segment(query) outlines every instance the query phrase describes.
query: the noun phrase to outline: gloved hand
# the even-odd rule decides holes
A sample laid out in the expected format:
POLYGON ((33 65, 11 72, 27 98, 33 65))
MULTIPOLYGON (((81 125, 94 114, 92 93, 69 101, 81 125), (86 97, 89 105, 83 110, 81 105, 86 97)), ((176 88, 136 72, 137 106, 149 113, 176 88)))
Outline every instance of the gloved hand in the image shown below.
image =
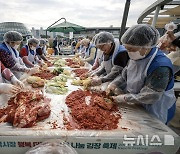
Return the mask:
POLYGON ((81 55, 79 53, 75 53, 75 58, 77 58, 81 55))
POLYGON ((113 100, 117 103, 122 103, 126 102, 125 97, 125 95, 120 95, 116 96, 112 96, 113 100))
POLYGON ((39 66, 42 67, 46 64, 41 60, 39 62, 39 66))
POLYGON ((0 93, 9 94, 15 94, 19 92, 20 92, 21 88, 17 86, 15 86, 11 84, 4 83, 0 83, 0 93))
POLYGON ((124 94, 124 92, 114 84, 109 84, 106 91, 106 95, 112 95, 110 96, 115 95, 117 95, 115 96, 122 94, 124 94))
POLYGON ((91 81, 91 86, 97 86, 102 84, 102 82, 100 78, 93 78, 91 81))
POLYGON ((39 66, 34 66, 36 67, 31 68, 29 72, 27 73, 31 75, 39 72, 39 66))
POLYGON ((106 90, 106 95, 113 95, 115 90, 117 87, 115 84, 109 84, 106 90))
POLYGON ((11 83, 14 85, 18 86, 22 88, 24 88, 24 86, 23 82, 22 82, 19 80, 13 75, 11 78, 11 83))
POLYGON ((28 73, 30 73, 28 72, 32 69, 28 68, 25 68, 25 72, 28 73))
POLYGON ((89 77, 89 74, 87 73, 85 73, 81 75, 80 78, 82 80, 84 80, 89 77))
POLYGON ((89 90, 93 92, 99 92, 97 93, 102 92, 102 90, 100 86, 96 86, 94 87, 88 87, 88 91, 89 90))

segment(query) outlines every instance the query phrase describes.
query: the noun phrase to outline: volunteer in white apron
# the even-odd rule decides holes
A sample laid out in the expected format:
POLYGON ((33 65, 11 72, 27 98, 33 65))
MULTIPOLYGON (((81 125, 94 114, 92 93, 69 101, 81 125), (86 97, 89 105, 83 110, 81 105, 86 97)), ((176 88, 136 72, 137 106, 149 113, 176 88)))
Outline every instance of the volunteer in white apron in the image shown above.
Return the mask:
POLYGON ((93 65, 89 71, 88 72, 89 76, 95 72, 96 71, 98 71, 96 69, 100 66, 103 61, 103 52, 99 49, 97 49, 97 53, 95 61, 93 65))
POLYGON ((84 39, 81 41, 81 45, 84 46, 85 46, 86 50, 85 48, 85 55, 83 61, 83 62, 87 62, 91 65, 93 65, 96 58, 97 50, 97 49, 93 43, 89 41, 91 40, 87 39, 84 39))
MULTIPOLYGON (((103 51, 101 51, 101 50, 97 48, 97 52, 95 61, 93 65, 89 71, 88 72, 89 75, 93 74, 96 70, 101 64, 103 60, 103 51)), ((94 45, 95 43, 95 41, 98 34, 96 34, 92 39, 91 41, 94 45)))
MULTIPOLYGON (((0 94, 14 94, 20 92, 21 88, 21 87, 6 83, 3 83, 2 73, 3 74, 4 72, 4 75, 3 76, 7 78, 5 79, 9 79, 5 76, 8 74, 6 70, 6 74, 1 68, 3 65, 0 60, 0 94)), ((11 76, 10 78, 12 78, 11 76)))
POLYGON ((44 61, 48 61, 48 60, 45 55, 46 55, 46 41, 44 39, 40 39, 39 42, 40 42, 38 47, 36 48, 36 52, 38 53, 36 53, 39 59, 43 59, 44 61))
POLYGON ((122 70, 122 75, 118 77, 108 86, 107 93, 108 94, 118 88, 122 90, 118 96, 113 96, 114 100, 120 103, 127 102, 141 104, 148 111, 155 116, 164 123, 168 123, 174 115, 176 106, 175 104, 176 100, 173 88, 174 84, 173 71, 173 67, 171 61, 166 56, 159 48, 155 47, 159 38, 159 32, 153 27, 149 25, 144 24, 140 24, 130 27, 124 34, 121 39, 122 42, 126 48, 129 54, 130 60, 126 68, 122 70))
POLYGON ((41 64, 41 62, 37 57, 36 50, 37 46, 38 48, 39 40, 35 38, 30 38, 29 40, 28 38, 27 44, 23 47, 21 48, 20 55, 22 59, 26 66, 27 67, 29 68, 34 67, 35 64, 37 63, 41 64))
POLYGON ((15 76, 19 79, 24 73, 25 72, 31 71, 25 66, 25 65, 22 60, 20 56, 19 57, 19 53, 18 50, 17 50, 22 40, 23 39, 21 34, 19 32, 13 31, 9 31, 4 34, 4 42, 2 44, 7 51, 11 53, 13 59, 15 60, 16 64, 17 64, 23 69, 24 69, 23 73, 21 70, 21 72, 16 70, 11 70, 15 76))
POLYGON ((109 82, 115 79, 121 72, 125 66, 126 66, 129 59, 126 49, 125 50, 124 46, 120 45, 119 40, 115 39, 114 38, 112 34, 108 32, 100 32, 96 37, 94 42, 97 48, 101 50, 103 53, 103 60, 98 70, 93 73, 92 76, 98 76, 98 78, 93 78, 91 84, 93 86, 101 85, 103 83, 109 82))

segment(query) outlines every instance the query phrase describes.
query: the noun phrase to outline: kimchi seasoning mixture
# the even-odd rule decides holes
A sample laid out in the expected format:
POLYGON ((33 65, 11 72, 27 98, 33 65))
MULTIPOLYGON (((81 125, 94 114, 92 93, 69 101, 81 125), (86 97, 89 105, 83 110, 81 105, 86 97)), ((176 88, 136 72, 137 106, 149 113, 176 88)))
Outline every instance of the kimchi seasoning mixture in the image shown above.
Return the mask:
POLYGON ((105 99, 105 94, 96 93, 88 91, 78 90, 74 91, 68 95, 66 99, 66 103, 70 110, 70 114, 72 118, 70 122, 68 123, 66 118, 66 126, 67 130, 68 128, 72 129, 72 127, 75 129, 85 129, 104 130, 108 130, 117 129, 118 127, 119 120, 121 117, 117 105, 113 103, 111 107, 109 107, 105 108, 104 105, 100 105, 100 103, 104 104, 106 104, 104 97, 105 99), (102 98, 100 102, 95 102, 95 100, 97 101, 97 97, 102 98), (90 98, 87 103, 87 97, 90 98), (104 102, 102 102, 103 99, 104 102))
POLYGON ((57 75, 55 75, 48 70, 45 70, 41 71, 38 73, 33 74, 33 76, 37 76, 41 78, 42 79, 50 80, 51 79, 56 76, 57 75))
POLYGON ((65 59, 67 63, 67 66, 74 68, 74 66, 78 65, 78 67, 80 67, 77 61, 73 61, 73 59, 65 59))
POLYGON ((20 127, 22 128, 31 127, 35 125, 36 125, 36 123, 45 119, 48 118, 51 112, 50 105, 50 99, 47 98, 43 96, 43 95, 36 91, 33 92, 29 91, 24 91, 26 92, 21 92, 19 93, 15 96, 9 99, 8 104, 8 105, 6 108, 0 109, 0 122, 7 122, 11 123, 14 127, 20 127))
POLYGON ((88 72, 88 69, 76 69, 72 71, 77 75, 75 76, 78 76, 79 77, 84 74, 88 72))

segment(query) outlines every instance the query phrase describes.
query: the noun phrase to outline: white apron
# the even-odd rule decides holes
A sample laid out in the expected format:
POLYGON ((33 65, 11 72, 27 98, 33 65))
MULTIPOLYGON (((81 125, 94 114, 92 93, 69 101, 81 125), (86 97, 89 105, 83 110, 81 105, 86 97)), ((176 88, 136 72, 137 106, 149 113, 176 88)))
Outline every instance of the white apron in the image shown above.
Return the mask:
MULTIPOLYGON (((89 57, 90 57, 90 51, 92 47, 96 47, 92 45, 94 44, 90 43, 88 47, 86 48, 85 57, 84 56, 85 59, 89 57)), ((97 48, 96 51, 94 58, 90 61, 87 62, 92 65, 94 64, 97 52, 97 48)))
POLYGON ((105 61, 103 61, 103 65, 104 65, 106 72, 106 74, 109 74, 111 72, 111 68, 112 69, 114 64, 113 63, 113 59, 114 59, 117 52, 119 48, 119 44, 120 46, 119 41, 116 41, 115 39, 115 48, 112 56, 109 60, 105 61))
MULTIPOLYGON (((5 41, 5 43, 13 58, 16 62, 17 63, 21 65, 22 65, 22 61, 19 55, 19 52, 18 51, 14 49, 14 51, 5 41), (15 51, 16 53, 17 54, 14 53, 15 51)), ((11 71, 16 77, 16 78, 20 79, 20 77, 25 73, 21 72, 12 70, 11 71)))
MULTIPOLYGON (((157 53, 158 49, 157 47, 156 50, 153 55, 147 58, 140 60, 134 60, 130 59, 129 64, 127 68, 127 91, 130 93, 135 94, 139 93, 143 86, 144 86, 145 78, 146 78, 148 69, 150 65, 157 53)), ((149 112, 153 114, 164 123, 166 123, 168 119, 167 120, 168 111, 175 103, 176 99, 174 95, 174 92, 173 87, 172 89, 165 91, 160 99, 161 100, 156 101, 155 103, 146 105, 146 104, 143 105, 149 112)))
POLYGON ((31 54, 29 47, 28 48, 28 59, 31 63, 35 64, 36 51, 35 49, 34 54, 35 55, 31 54))

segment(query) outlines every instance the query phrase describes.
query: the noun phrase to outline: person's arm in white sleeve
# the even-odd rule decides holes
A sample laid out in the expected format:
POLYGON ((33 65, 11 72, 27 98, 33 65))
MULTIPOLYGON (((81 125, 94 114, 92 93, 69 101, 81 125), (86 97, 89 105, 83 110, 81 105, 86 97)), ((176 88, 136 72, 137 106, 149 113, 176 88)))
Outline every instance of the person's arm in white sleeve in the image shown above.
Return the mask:
POLYGON ((107 82, 114 80, 117 76, 121 74, 121 72, 123 69, 123 67, 116 65, 114 65, 113 68, 112 68, 110 73, 109 73, 105 76, 100 78, 102 82, 102 83, 107 82))
POLYGON ((20 63, 16 63, 11 69, 15 71, 24 72, 28 72, 29 70, 29 68, 28 68, 23 65, 18 64, 20 63))
POLYGON ((158 99, 160 99, 168 84, 170 80, 173 76, 173 75, 171 71, 168 67, 159 67, 147 77, 146 81, 144 86, 138 94, 125 94, 125 101, 134 103, 143 104, 151 104, 155 103, 158 99))
POLYGON ((0 94, 15 94, 21 91, 21 88, 17 86, 10 84, 4 83, 0 83, 0 94))
POLYGON ((111 81, 115 79, 119 74, 121 74, 122 71, 124 67, 126 67, 127 64, 129 59, 128 55, 126 51, 122 51, 124 52, 120 52, 119 55, 118 53, 114 59, 114 65, 111 70, 111 72, 102 78, 101 79, 102 83, 111 81))
POLYGON ((23 62, 27 65, 31 67, 35 67, 34 66, 28 59, 28 56, 23 56, 25 57, 22 57, 23 62))
POLYGON ((99 65, 99 58, 96 57, 95 61, 93 65, 94 66, 92 66, 90 71, 92 71, 99 67, 100 63, 99 65))
POLYGON ((126 82, 127 78, 126 80, 127 72, 127 67, 125 67, 122 71, 122 73, 115 78, 108 86, 106 90, 106 94, 109 95, 117 95, 121 93, 125 93, 123 92, 126 87, 126 82))
POLYGON ((25 65, 21 57, 19 57, 19 62, 20 64, 25 66, 25 65))
POLYGON ((105 67, 103 66, 101 66, 97 68, 97 70, 92 73, 91 76, 98 76, 102 75, 106 73, 105 67))

